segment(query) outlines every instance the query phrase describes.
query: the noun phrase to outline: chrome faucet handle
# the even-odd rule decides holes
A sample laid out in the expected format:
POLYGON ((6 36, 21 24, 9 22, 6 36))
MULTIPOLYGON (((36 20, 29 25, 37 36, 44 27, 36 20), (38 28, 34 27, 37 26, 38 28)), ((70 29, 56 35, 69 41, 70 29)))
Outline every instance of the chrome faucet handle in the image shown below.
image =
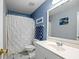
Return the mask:
POLYGON ((62 46, 64 44, 61 42, 56 42, 57 46, 62 46))

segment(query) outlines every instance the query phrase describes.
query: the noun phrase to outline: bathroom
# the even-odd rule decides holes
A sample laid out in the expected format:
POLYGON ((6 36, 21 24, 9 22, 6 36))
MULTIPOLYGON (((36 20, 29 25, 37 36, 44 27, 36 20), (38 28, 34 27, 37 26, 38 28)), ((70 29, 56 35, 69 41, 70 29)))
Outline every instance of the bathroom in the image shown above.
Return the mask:
POLYGON ((79 59, 79 1, 77 0, 1 0, 0 3, 0 18, 1 18, 0 23, 1 27, 0 25, 0 59, 79 59))

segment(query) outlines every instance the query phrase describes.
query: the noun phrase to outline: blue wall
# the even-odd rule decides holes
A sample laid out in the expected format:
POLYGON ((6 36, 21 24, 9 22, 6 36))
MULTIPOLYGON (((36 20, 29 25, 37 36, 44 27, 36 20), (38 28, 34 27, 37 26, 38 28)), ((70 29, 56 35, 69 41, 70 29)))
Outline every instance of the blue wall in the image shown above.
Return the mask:
POLYGON ((31 17, 31 15, 30 14, 26 14, 14 11, 8 10, 7 14, 15 15, 20 16, 27 17, 31 17))
MULTIPOLYGON (((30 15, 28 14, 21 13, 14 11, 9 10, 7 14, 18 15, 19 16, 30 17, 34 19, 35 20, 41 17, 43 17, 43 21, 44 21, 42 25, 44 25, 44 38, 43 39, 45 40, 47 36, 47 10, 51 8, 52 6, 52 0, 48 0, 43 4, 34 12, 30 15)), ((41 25, 40 23, 39 25, 41 25)))
MULTIPOLYGON (((43 40, 45 40, 47 36, 47 10, 51 8, 52 6, 52 0, 48 0, 38 8, 31 16, 31 17, 35 19, 35 20, 41 17, 45 18, 43 19, 44 23, 43 21, 44 29, 44 36, 43 40)), ((40 24, 39 23, 39 25, 40 25, 40 24)))

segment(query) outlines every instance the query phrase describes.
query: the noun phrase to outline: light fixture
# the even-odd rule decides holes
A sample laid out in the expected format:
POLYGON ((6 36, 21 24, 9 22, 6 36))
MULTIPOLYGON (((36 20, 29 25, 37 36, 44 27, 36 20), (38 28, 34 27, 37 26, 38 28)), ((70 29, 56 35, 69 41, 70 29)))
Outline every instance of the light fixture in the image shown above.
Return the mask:
POLYGON ((29 6, 34 6, 35 4, 36 3, 30 2, 29 1, 29 6))
POLYGON ((70 0, 53 0, 52 3, 54 5, 59 3, 62 4, 70 0))
POLYGON ((63 0, 53 0, 52 3, 52 4, 56 4, 61 1, 63 0))

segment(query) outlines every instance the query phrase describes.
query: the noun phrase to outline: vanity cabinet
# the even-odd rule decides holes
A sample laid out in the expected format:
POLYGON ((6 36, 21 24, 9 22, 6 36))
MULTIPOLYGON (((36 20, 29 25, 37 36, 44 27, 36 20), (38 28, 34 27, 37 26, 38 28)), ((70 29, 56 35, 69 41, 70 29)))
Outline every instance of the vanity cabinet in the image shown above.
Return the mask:
POLYGON ((45 59, 45 52, 44 54, 45 50, 43 48, 38 45, 36 45, 36 58, 34 59, 45 59))
POLYGON ((36 45, 36 59, 65 59, 56 54, 45 48, 39 45, 36 45))
POLYGON ((52 52, 45 49, 45 52, 46 56, 45 54, 46 59, 65 59, 52 52))

